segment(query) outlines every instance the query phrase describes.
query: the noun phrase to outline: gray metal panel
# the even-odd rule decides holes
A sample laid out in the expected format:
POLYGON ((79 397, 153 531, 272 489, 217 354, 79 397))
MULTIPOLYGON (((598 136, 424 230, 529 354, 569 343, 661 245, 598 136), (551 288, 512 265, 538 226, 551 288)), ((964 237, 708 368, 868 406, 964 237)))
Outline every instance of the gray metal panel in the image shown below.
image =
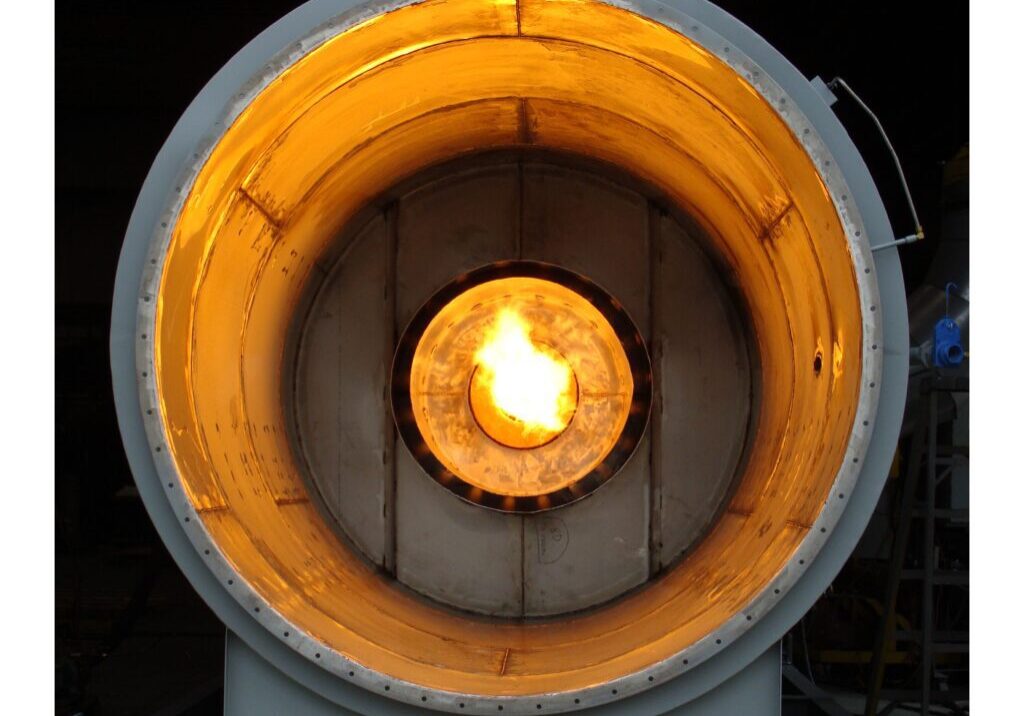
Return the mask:
POLYGON ((384 461, 387 413, 384 398, 389 357, 385 352, 391 330, 385 322, 384 295, 386 260, 386 229, 384 219, 378 214, 357 235, 323 283, 306 318, 296 366, 295 409, 302 450, 326 507, 368 558, 380 565, 385 564, 387 529, 384 512, 384 491, 388 476, 384 461))
POLYGON ((525 614, 533 616, 551 615, 580 609, 602 603, 646 581, 648 574, 648 510, 649 438, 645 437, 630 460, 616 476, 590 496, 566 508, 524 518, 524 588, 525 614))
POLYGON ((653 509, 660 511, 656 569, 672 562, 707 530, 734 480, 748 432, 751 401, 751 373, 745 336, 731 298, 725 291, 722 279, 700 247, 674 220, 664 216, 655 235, 654 285, 653 366, 659 390, 652 417, 659 435, 655 448, 654 464, 660 486, 653 509))
MULTIPOLYGON (((401 443, 396 447, 396 562, 398 579, 413 588, 444 602, 487 613, 506 616, 522 615, 522 519, 466 504, 428 478, 401 443)), ((519 222, 518 171, 515 163, 500 167, 467 172, 426 185, 401 200, 398 211, 396 318, 401 331, 418 308, 439 288, 464 271, 516 255, 519 222)))
POLYGON ((648 209, 645 197, 591 174, 559 167, 527 163, 523 167, 524 177, 522 258, 550 262, 577 271, 600 285, 620 301, 644 336, 649 335, 647 222, 648 209))
MULTIPOLYGON (((595 605, 645 581, 649 573, 649 446, 646 438, 623 471, 591 497, 545 516, 527 518, 524 534, 525 614, 548 615, 595 605), (567 541, 558 546, 555 537, 563 535, 567 541)), ((648 210, 646 198, 592 174, 563 167, 528 162, 523 165, 523 201, 522 258, 555 263, 578 272, 595 281, 622 302, 642 333, 648 334, 648 210)))
POLYGON ((432 294, 461 273, 498 260, 516 258, 519 228, 518 173, 515 163, 501 167, 467 172, 426 185, 401 200, 398 213, 398 224, 396 316, 399 332, 403 330, 416 311, 432 294))
POLYGON ((488 614, 516 617, 522 615, 522 517, 482 509, 461 500, 426 475, 404 445, 399 440, 396 465, 399 477, 396 516, 398 531, 396 559, 398 579, 408 586, 439 601, 488 614))
POLYGON ((782 687, 780 646, 775 644, 734 676, 692 702, 666 713, 675 716, 778 716, 782 713, 782 687))

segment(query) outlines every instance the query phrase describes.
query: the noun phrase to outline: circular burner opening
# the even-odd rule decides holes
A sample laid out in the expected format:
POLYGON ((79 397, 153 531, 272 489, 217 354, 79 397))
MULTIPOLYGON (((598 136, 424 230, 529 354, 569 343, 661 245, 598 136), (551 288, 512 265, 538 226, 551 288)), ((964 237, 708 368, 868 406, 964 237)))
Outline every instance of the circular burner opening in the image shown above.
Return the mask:
POLYGON ((567 269, 536 261, 498 262, 457 277, 432 297, 412 320, 399 345, 392 374, 394 412, 402 438, 424 470, 437 481, 471 503, 511 512, 534 512, 564 505, 587 495, 613 476, 628 460, 644 432, 650 407, 651 391, 650 363, 640 332, 618 302, 593 282, 567 269))
POLYGON ((510 448, 529 449, 541 447, 558 438, 569 426, 579 405, 579 382, 570 362, 554 348, 530 338, 531 327, 517 312, 500 313, 493 329, 497 335, 485 339, 469 382, 469 406, 476 423, 487 436, 499 444, 510 448), (481 351, 497 354, 480 356, 481 351))

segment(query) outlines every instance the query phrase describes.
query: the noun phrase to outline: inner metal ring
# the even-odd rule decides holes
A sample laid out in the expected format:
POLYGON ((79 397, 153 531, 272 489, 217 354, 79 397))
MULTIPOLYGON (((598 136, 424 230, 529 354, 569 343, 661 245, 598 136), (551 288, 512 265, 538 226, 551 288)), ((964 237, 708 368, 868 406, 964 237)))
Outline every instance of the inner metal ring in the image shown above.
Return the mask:
MULTIPOLYGON (((622 305, 596 284, 582 276, 559 266, 535 261, 504 261, 487 265, 459 276, 435 293, 417 312, 406 329, 398 345, 391 372, 391 405, 399 433, 415 459, 430 477, 465 501, 488 508, 506 512, 531 513, 561 507, 589 495, 616 474, 631 457, 644 433, 650 413, 652 397, 651 363, 643 338, 622 305), (534 494, 507 494, 472 481, 438 457, 417 421, 412 392, 413 363, 420 341, 439 313, 455 299, 471 289, 489 282, 515 277, 535 278, 555 283, 577 294, 598 311, 614 333, 626 361, 632 383, 632 393, 623 426, 611 447, 585 474, 558 488, 534 494)), ((556 436, 534 447, 540 447, 558 440, 556 436)), ((467 389, 465 402, 470 403, 467 389)), ((585 387, 577 387, 584 394, 585 387)), ((481 433, 488 434, 480 425, 481 433)))
POLYGON ((519 422, 516 417, 494 406, 485 406, 481 397, 482 390, 480 376, 480 366, 475 366, 468 382, 468 403, 472 417, 477 425, 486 436, 500 445, 514 449, 528 450, 542 447, 558 439, 570 426, 578 408, 580 395, 579 384, 574 371, 570 373, 572 401, 573 405, 571 414, 564 426, 556 432, 544 436, 538 440, 532 440, 518 436, 502 434, 501 425, 496 423, 501 420, 512 422, 519 422))

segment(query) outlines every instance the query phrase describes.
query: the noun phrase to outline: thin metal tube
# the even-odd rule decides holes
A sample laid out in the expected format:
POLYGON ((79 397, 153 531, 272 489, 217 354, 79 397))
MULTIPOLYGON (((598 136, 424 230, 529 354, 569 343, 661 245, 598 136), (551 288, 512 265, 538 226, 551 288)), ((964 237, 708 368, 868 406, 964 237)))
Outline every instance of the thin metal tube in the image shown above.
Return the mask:
MULTIPOLYGON (((900 160, 881 122, 877 116, 850 86, 845 80, 837 76, 827 84, 832 90, 837 86, 842 87, 870 118, 876 126, 895 163, 899 179, 914 221, 916 241, 924 238, 924 232, 916 210, 900 160)), ((891 245, 897 245, 911 242, 903 238, 891 245)))

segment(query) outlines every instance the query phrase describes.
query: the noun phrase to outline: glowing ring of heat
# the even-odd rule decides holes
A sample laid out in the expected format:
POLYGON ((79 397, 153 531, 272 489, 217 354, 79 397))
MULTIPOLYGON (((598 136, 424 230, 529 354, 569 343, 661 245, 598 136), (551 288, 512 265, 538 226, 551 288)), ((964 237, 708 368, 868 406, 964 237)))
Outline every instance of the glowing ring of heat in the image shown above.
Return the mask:
MULTIPOLYGON (((392 368, 391 401, 398 430, 409 450, 428 475, 463 500, 488 508, 509 512, 536 512, 563 506, 592 493, 619 471, 633 453, 647 425, 652 397, 651 363, 642 336, 621 305, 596 284, 570 270, 530 260, 493 263, 460 276, 435 293, 416 313, 400 340, 392 368), (543 302, 542 311, 572 314, 585 329, 583 338, 593 346, 588 365, 581 365, 578 351, 565 351, 568 362, 573 365, 573 382, 579 383, 578 406, 574 406, 572 419, 555 435, 544 435, 533 444, 510 445, 496 438, 487 420, 475 415, 471 403, 476 368, 471 359, 481 339, 479 334, 467 336, 450 330, 461 315, 489 310, 476 300, 480 289, 495 287, 495 303, 507 287, 497 282, 510 279, 526 279, 519 289, 527 299, 543 302), (492 476, 498 460, 508 461, 510 471, 535 469, 539 482, 509 486, 492 476), (427 379, 452 383, 442 400, 428 406, 413 387, 427 379), (459 363, 447 370, 434 358, 462 337, 459 363), (588 390, 588 381, 601 380, 618 387, 613 391, 588 390), (459 457, 483 452, 491 460, 472 464, 459 457), (585 454, 573 455, 573 447, 590 446, 585 454), (439 420, 451 426, 447 431, 436 428, 439 420), (606 394, 623 395, 618 403, 606 394), (456 446, 454 435, 466 443, 456 446)), ((542 345, 564 340, 553 334, 538 341, 542 345)), ((550 345, 553 352, 562 353, 559 345, 550 345)))

